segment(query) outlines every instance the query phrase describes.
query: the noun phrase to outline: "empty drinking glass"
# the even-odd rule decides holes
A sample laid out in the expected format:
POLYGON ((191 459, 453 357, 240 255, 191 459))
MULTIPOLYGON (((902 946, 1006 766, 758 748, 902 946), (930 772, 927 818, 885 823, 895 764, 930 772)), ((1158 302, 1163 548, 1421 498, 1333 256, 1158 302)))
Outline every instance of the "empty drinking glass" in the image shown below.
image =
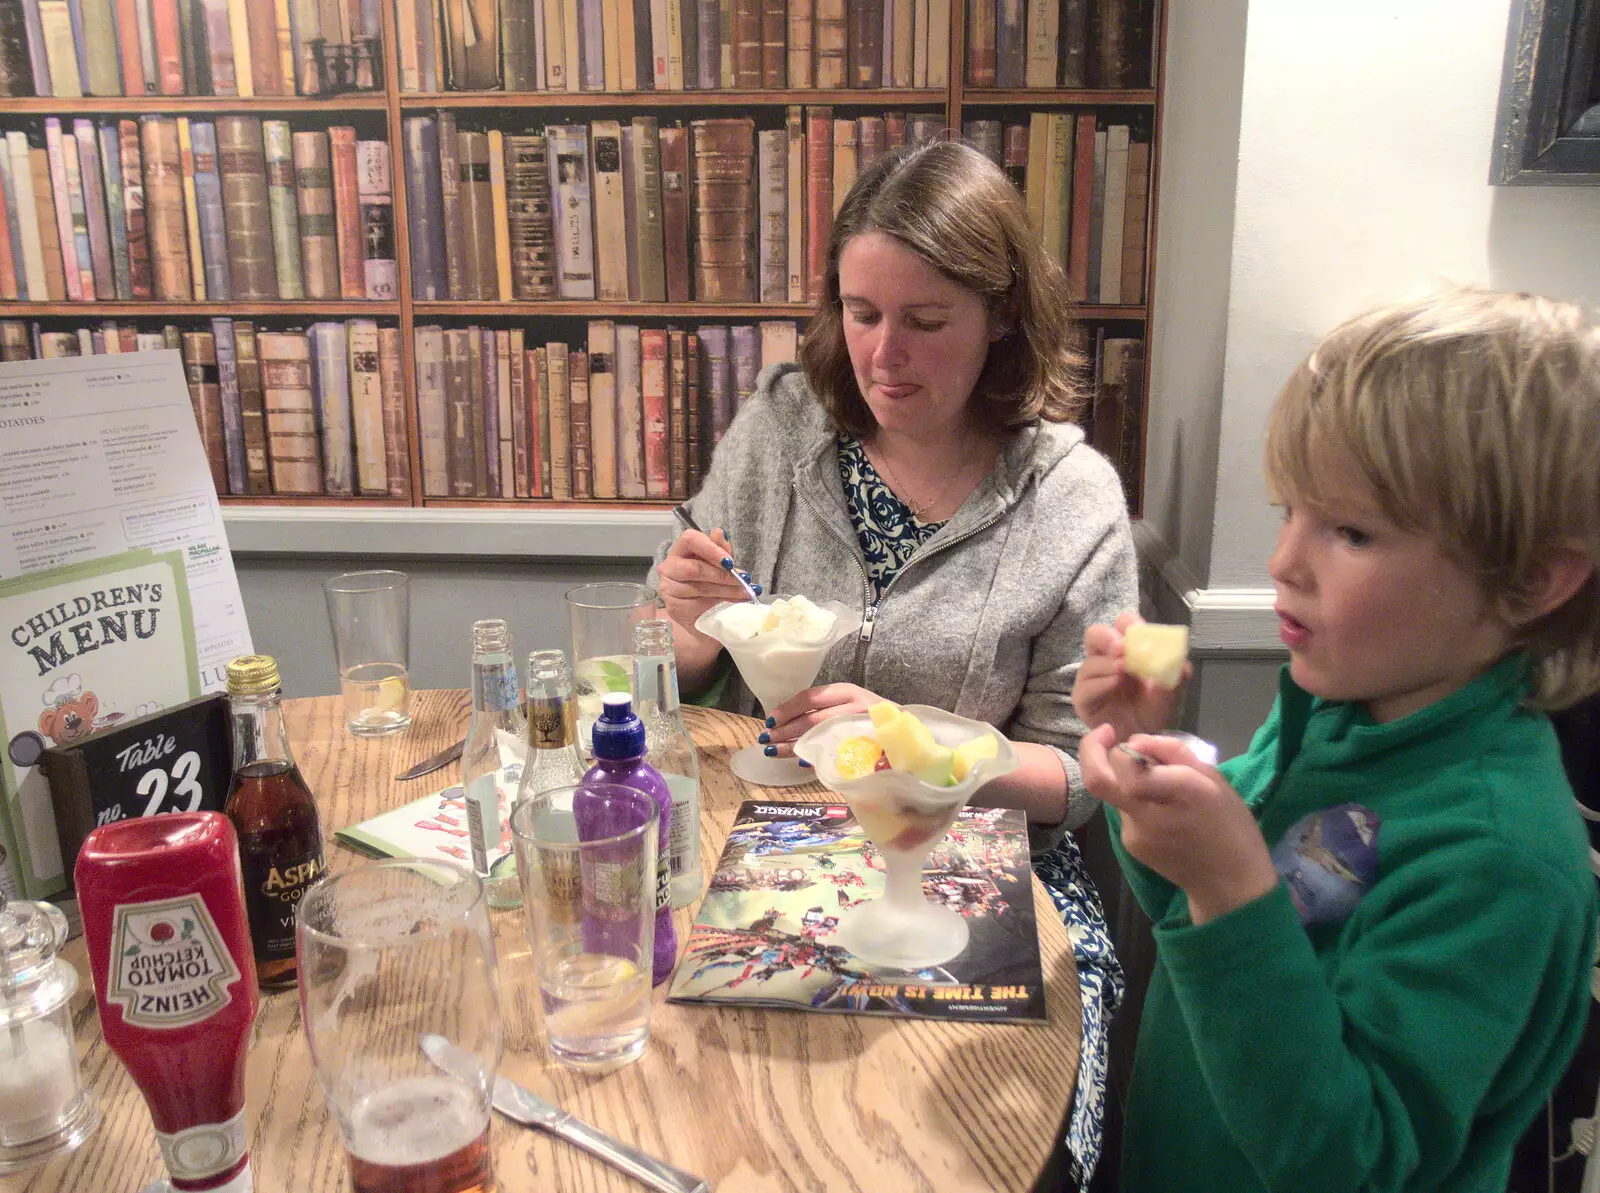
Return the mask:
POLYGON ((410 725, 409 632, 409 590, 407 574, 392 570, 371 570, 338 575, 323 581, 348 729, 356 736, 381 736, 402 730, 410 725))

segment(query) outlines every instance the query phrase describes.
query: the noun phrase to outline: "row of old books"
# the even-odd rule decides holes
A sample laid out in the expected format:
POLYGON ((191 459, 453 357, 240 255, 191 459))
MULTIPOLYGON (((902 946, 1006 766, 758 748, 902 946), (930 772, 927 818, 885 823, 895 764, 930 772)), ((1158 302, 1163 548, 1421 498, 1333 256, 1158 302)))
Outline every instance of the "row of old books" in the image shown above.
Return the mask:
POLYGON ((304 329, 268 329, 250 321, 215 318, 196 331, 169 324, 154 332, 137 330, 133 323, 112 321, 68 330, 49 330, 17 320, 0 320, 0 359, 14 360, 172 349, 180 350, 196 418, 218 493, 250 496, 298 494, 408 498, 411 488, 400 331, 366 319, 317 322, 304 329))
POLYGON ((44 120, 40 146, 24 130, 8 130, 0 157, 0 191, 5 219, 0 224, 0 298, 45 301, 162 300, 393 299, 397 292, 388 144, 378 140, 359 140, 351 126, 293 132, 286 121, 228 114, 209 120, 151 115, 101 124, 79 118, 66 127, 55 116, 44 120))
POLYGON ((860 171, 884 151, 940 135, 942 114, 897 112, 835 121, 828 106, 790 106, 785 128, 758 131, 751 118, 717 118, 663 126, 656 116, 552 126, 527 134, 460 129, 453 114, 405 119, 405 166, 414 297, 424 300, 560 299, 661 302, 804 302, 818 293, 833 213, 860 171))
POLYGON ((1086 439, 1117 468, 1131 512, 1139 510, 1143 471, 1142 434, 1145 376, 1145 344, 1142 338, 1118 336, 1102 327, 1094 329, 1092 343, 1086 329, 1082 336, 1092 369, 1092 402, 1083 419, 1086 439))
POLYGON ((401 90, 430 92, 439 90, 580 91, 944 88, 949 82, 950 0, 397 0, 398 61, 401 90))
POLYGON ((966 83, 972 87, 1025 88, 1143 88, 1151 86, 1153 0, 967 0, 966 83))
POLYGON ((522 328, 421 326, 414 333, 423 491, 429 498, 682 499, 696 489, 714 446, 741 404, 753 393, 760 368, 796 357, 799 341, 795 323, 781 320, 748 325, 705 325, 693 331, 591 319, 582 343, 544 342, 522 328))
POLYGON ((258 96, 312 96, 383 88, 380 0, 0 0, 0 96, 76 97, 165 95, 258 96))
POLYGON ((1043 239, 1046 249, 1065 267, 1074 299, 1088 304, 1136 304, 1144 302, 1147 217, 1150 170, 1150 142, 1133 140, 1127 124, 1106 124, 1095 113, 1031 112, 1027 123, 978 118, 964 123, 964 137, 1003 168, 1025 197, 1030 220, 1043 239))

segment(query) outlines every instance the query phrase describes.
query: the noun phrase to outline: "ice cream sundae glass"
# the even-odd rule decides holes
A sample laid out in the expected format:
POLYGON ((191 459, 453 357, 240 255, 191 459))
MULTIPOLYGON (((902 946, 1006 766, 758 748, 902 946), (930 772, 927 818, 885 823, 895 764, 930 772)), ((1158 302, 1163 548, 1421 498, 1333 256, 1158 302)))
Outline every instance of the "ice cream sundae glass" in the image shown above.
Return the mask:
POLYGON ((907 971, 946 963, 965 949, 968 939, 967 921, 957 912, 930 902, 922 892, 923 863, 979 786, 1018 767, 1012 744, 991 726, 927 706, 897 706, 884 701, 865 714, 837 715, 812 728, 796 742, 796 754, 812 764, 821 784, 845 798, 857 822, 884 860, 885 893, 844 913, 833 941, 870 965, 907 971))
MULTIPOLYGON (((696 631, 716 639, 728 650, 747 686, 767 713, 813 684, 828 651, 837 641, 861 627, 860 612, 838 601, 813 602, 802 596, 768 596, 759 601, 723 602, 706 611, 695 623, 696 631)), ((810 782, 815 776, 792 758, 768 758, 757 744, 738 750, 731 758, 732 772, 746 781, 767 786, 793 786, 810 782)))

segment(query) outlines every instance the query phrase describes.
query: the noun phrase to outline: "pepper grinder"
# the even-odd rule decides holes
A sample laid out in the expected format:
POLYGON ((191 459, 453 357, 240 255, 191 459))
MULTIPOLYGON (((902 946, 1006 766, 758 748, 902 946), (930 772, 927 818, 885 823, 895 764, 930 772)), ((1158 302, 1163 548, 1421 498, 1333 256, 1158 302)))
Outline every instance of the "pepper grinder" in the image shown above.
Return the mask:
POLYGON ((70 1000, 79 983, 75 969, 58 955, 69 933, 65 915, 52 904, 20 901, 8 904, 0 894, 0 1174, 15 1171, 78 1145, 98 1126, 100 1115, 94 1094, 82 1086, 70 1013, 70 1000))

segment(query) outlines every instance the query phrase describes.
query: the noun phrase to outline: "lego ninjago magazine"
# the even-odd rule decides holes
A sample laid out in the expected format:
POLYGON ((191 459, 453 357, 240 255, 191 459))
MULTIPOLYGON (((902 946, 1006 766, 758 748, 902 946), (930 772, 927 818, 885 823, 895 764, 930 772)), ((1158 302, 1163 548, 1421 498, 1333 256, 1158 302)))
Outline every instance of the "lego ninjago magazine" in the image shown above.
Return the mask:
POLYGON ((803 1010, 986 1022, 1038 1022, 1047 1018, 1024 813, 1014 809, 964 808, 922 863, 922 894, 929 902, 961 915, 967 927, 965 947, 942 964, 904 968, 868 961, 846 948, 851 913, 885 894, 885 860, 845 804, 744 801, 739 810, 672 980, 668 1001, 752 1005, 803 1010))

